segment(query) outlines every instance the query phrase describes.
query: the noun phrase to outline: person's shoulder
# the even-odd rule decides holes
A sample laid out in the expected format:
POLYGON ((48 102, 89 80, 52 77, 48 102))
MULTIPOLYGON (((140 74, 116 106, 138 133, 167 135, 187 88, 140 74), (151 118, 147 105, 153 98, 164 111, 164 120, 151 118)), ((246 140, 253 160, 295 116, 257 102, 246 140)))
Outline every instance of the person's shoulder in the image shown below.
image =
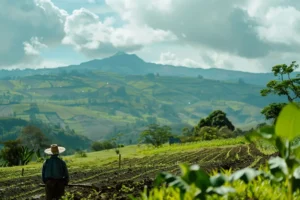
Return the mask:
POLYGON ((44 164, 46 164, 49 160, 49 158, 46 158, 43 163, 44 164))
POLYGON ((58 157, 61 162, 65 164, 67 163, 60 157, 58 157))

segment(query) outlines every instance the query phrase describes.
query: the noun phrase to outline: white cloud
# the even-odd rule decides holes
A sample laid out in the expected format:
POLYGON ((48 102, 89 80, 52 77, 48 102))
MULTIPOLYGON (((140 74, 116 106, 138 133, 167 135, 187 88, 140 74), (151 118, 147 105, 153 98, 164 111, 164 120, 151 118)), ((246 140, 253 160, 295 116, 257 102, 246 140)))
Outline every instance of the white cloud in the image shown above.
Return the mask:
POLYGON ((169 52, 165 52, 160 54, 160 59, 156 63, 160 64, 169 65, 178 66, 193 67, 197 68, 198 67, 203 67, 201 68, 205 67, 203 65, 205 64, 202 64, 196 61, 189 58, 187 58, 181 59, 177 57, 178 56, 173 53, 169 52))
POLYGON ((21 63, 35 63, 39 60, 38 55, 40 49, 46 46, 50 47, 54 45, 59 44, 64 35, 63 26, 65 17, 68 13, 58 8, 49 0, 14 1, 8 0, 1 0, 0 3, 1 12, 0 19, 0 58, 0 67, 7 67, 21 63), (37 39, 38 38, 43 38, 43 44, 37 39))
POLYGON ((296 43, 298 46, 300 43, 299 27, 300 23, 300 12, 293 7, 273 7, 268 10, 265 15, 261 21, 261 26, 257 27, 257 31, 259 35, 262 39, 272 43, 279 43, 292 46, 296 43))
MULTIPOLYGON (((40 66, 44 62, 40 53, 45 48, 50 49, 55 46, 63 44, 72 46, 76 50, 90 58, 108 56, 119 50, 141 54, 145 58, 162 63, 194 67, 215 67, 248 71, 269 71, 272 66, 277 63, 287 63, 297 59, 300 49, 300 1, 296 0, 224 0, 220 1, 184 0, 106 0, 107 5, 98 0, 76 0, 68 10, 73 10, 74 5, 83 5, 89 9, 78 8, 70 14, 54 5, 50 0, 30 0, 22 1, 0 0, 0 6, 2 10, 0 17, 0 67, 9 66, 40 66)), ((65 2, 73 3, 73 0, 69 0, 65 2)), ((57 5, 69 5, 61 3, 57 5)))
POLYGON ((36 37, 32 37, 30 40, 30 42, 23 42, 25 54, 28 55, 38 55, 40 54, 39 50, 44 48, 48 48, 46 47, 48 46, 40 42, 38 38, 36 37))
MULTIPOLYGON (((265 68, 264 68, 259 60, 244 58, 237 56, 231 55, 227 53, 222 53, 207 49, 203 49, 200 51, 200 55, 196 56, 186 57, 180 56, 180 51, 177 53, 169 52, 164 52, 159 55, 159 60, 153 63, 168 65, 189 67, 192 68, 220 68, 232 70, 236 70, 252 72, 265 72, 265 68)), ((273 64, 268 62, 267 62, 269 64, 273 64)), ((187 49, 190 50, 192 49, 187 49)), ((270 65, 269 66, 271 69, 270 65)))
POLYGON ((112 54, 119 50, 126 51, 133 51, 141 48, 145 45, 149 45, 158 42, 162 42, 170 40, 175 40, 176 38, 171 32, 167 31, 153 29, 145 25, 143 26, 137 26, 133 24, 127 24, 121 27, 115 28, 114 26, 115 19, 111 17, 106 19, 102 22, 98 16, 88 10, 82 8, 75 11, 67 17, 64 30, 65 30, 66 35, 62 43, 74 46, 76 50, 80 51, 88 56, 95 57, 112 54))
POLYGON ((76 63, 66 62, 58 60, 43 59, 39 57, 38 57, 35 59, 31 60, 31 62, 26 62, 20 63, 13 65, 10 66, 9 69, 24 69, 29 68, 33 69, 50 68, 54 68, 71 65, 72 64, 78 64, 76 63))
POLYGON ((57 7, 49 0, 37 0, 19 1, 1 0, 0 5, 3 9, 0 18, 0 44, 1 42, 0 51, 1 58, 0 67, 17 66, 19 63, 36 65, 43 60, 39 56, 42 49, 46 47, 52 48, 54 46, 64 44, 72 45, 78 51, 89 57, 109 56, 119 50, 130 51, 141 49, 144 45, 150 45, 154 43, 177 39, 170 31, 165 31, 151 28, 148 26, 138 26, 134 24, 115 25, 116 21, 115 17, 107 17, 102 20, 97 15, 86 9, 82 8, 74 11, 70 15, 65 11, 57 7))
MULTIPOLYGON (((200 54, 200 58, 191 59, 199 64, 201 58, 205 60, 206 64, 212 66, 233 69, 240 69, 246 71, 264 71, 269 70, 276 63, 282 63, 282 59, 288 58, 292 60, 283 60, 288 63, 296 58, 297 53, 300 49, 300 2, 295 0, 234 0, 212 1, 188 0, 190 1, 175 0, 171 1, 167 0, 156 1, 156 0, 141 1, 127 0, 105 0, 110 7, 117 12, 124 21, 132 24, 141 25, 145 24, 150 27, 173 32, 179 40, 180 44, 188 44, 194 46, 200 54)), ((173 58, 175 63, 180 63, 186 58, 178 59, 173 58)))
POLYGON ((255 25, 255 21, 247 15, 247 12, 239 7, 246 4, 246 0, 203 1, 195 0, 184 1, 180 0, 175 0, 171 1, 167 0, 158 1, 154 0, 145 1, 123 0, 106 0, 106 3, 112 7, 126 22, 141 25, 145 24, 153 28, 173 32, 183 43, 195 46, 204 46, 218 50, 232 53, 240 56, 252 58, 264 56, 268 53, 268 47, 263 40, 262 42, 258 37, 254 29, 248 25, 255 25), (253 51, 254 46, 257 50, 253 51))

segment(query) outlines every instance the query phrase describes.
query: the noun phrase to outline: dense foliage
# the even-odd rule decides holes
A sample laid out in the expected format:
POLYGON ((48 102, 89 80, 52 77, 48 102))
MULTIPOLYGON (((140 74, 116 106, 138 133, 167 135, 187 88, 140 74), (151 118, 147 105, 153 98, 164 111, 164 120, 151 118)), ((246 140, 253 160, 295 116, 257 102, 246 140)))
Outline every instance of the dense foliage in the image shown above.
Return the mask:
POLYGON ((28 121, 20 119, 12 118, 0 118, 0 141, 4 141, 20 139, 24 146, 26 146, 39 152, 42 149, 49 146, 51 143, 55 143, 59 144, 68 148, 68 153, 72 154, 76 148, 83 149, 89 149, 91 141, 86 137, 76 134, 74 130, 72 130, 68 127, 63 128, 55 124, 48 123, 44 123, 38 119, 28 121))
POLYGON ((279 116, 279 114, 282 109, 286 104, 287 103, 273 103, 269 105, 264 108, 261 112, 264 116, 265 115, 266 120, 272 120, 272 123, 275 124, 278 116, 279 116))
POLYGON ((235 129, 235 128, 231 121, 227 118, 226 113, 220 110, 216 110, 212 112, 206 118, 202 118, 196 126, 190 129, 188 127, 184 127, 182 130, 182 136, 181 138, 183 142, 188 142, 200 140, 209 140, 226 138, 230 138, 235 137, 242 134, 242 131, 239 129, 235 129))
MULTIPOLYGON (((295 62, 297 61, 293 61, 289 66, 285 64, 282 64, 273 66, 272 71, 274 75, 279 80, 272 80, 267 83, 266 88, 261 90, 261 94, 262 96, 266 96, 271 94, 275 94, 280 96, 284 96, 287 98, 288 102, 294 102, 300 98, 300 74, 296 74, 298 75, 292 79, 292 73, 300 66, 295 62)), ((274 124, 281 110, 286 104, 287 103, 272 103, 263 109, 261 113, 265 115, 266 120, 272 119, 274 124)))
POLYGON ((234 198, 245 199, 253 198, 256 199, 285 199, 289 200, 296 199, 300 199, 300 162, 299 158, 300 152, 300 144, 293 142, 300 132, 300 108, 295 104, 289 104, 281 110, 275 126, 275 132, 271 131, 267 131, 263 128, 259 131, 248 135, 248 139, 251 141, 255 138, 261 138, 276 146, 279 152, 279 156, 275 157, 271 157, 265 170, 260 169, 246 168, 239 170, 231 174, 217 173, 213 175, 209 175, 197 165, 188 166, 181 164, 182 176, 176 176, 166 172, 160 173, 156 179, 156 185, 163 187, 152 189, 148 195, 144 193, 143 198, 148 200, 167 199, 230 199, 234 198), (242 186, 245 190, 239 193, 242 186), (278 196, 272 196, 275 194, 282 194, 278 196))
POLYGON ((227 118, 226 113, 220 110, 216 110, 212 112, 208 115, 208 117, 201 119, 197 126, 195 127, 196 131, 206 126, 220 128, 224 126, 226 126, 231 130, 233 131, 235 128, 231 121, 227 118))
POLYGON ((11 166, 24 165, 28 164, 31 160, 33 155, 34 155, 34 150, 27 148, 29 147, 23 146, 20 140, 10 140, 12 141, 7 141, 3 143, 4 145, 3 149, 1 149, 0 154, 0 165, 3 166, 11 166))
POLYGON ((37 155, 37 157, 40 157, 41 155, 41 150, 42 150, 50 145, 50 141, 41 130, 37 127, 32 125, 29 125, 23 128, 19 137, 19 138, 23 145, 35 151, 37 155))
POLYGON ((92 143, 91 148, 94 151, 106 150, 115 148, 115 144, 111 141, 110 140, 107 140, 103 141, 96 141, 92 143))

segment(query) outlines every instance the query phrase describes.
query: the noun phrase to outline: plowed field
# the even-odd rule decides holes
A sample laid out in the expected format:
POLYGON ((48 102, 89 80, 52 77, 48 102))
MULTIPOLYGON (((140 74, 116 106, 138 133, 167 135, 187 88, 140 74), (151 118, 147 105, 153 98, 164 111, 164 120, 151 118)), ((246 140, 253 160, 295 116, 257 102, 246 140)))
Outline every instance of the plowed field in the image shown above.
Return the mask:
MULTIPOLYGON (((73 168, 69 171, 70 175, 71 184, 92 184, 98 189, 97 196, 93 199, 128 199, 128 194, 138 195, 142 192, 145 185, 151 188, 152 182, 158 172, 162 171, 166 171, 180 175, 179 163, 199 164, 204 169, 209 172, 214 169, 227 169, 231 168, 235 170, 250 166, 256 168, 265 163, 270 156, 262 154, 252 143, 246 145, 242 145, 227 147, 203 148, 196 150, 174 153, 170 152, 141 158, 123 159, 121 169, 119 169, 117 160, 100 167, 96 166, 91 166, 84 168, 73 168)), ((44 199, 44 188, 39 186, 41 179, 36 169, 32 169, 31 173, 30 169, 26 172, 34 174, 23 178, 18 177, 13 174, 5 174, 0 172, 0 176, 5 177, 5 176, 13 178, 0 181, 0 199, 44 199)), ((76 199, 80 199, 80 197, 87 197, 92 190, 88 188, 78 187, 67 187, 67 192, 74 193, 76 199)))

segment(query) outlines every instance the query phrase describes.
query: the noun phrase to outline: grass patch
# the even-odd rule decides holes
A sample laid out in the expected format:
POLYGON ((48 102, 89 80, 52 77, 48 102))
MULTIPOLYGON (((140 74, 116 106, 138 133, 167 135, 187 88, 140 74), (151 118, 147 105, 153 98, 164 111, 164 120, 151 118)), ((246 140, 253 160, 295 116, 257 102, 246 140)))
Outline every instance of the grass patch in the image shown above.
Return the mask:
POLYGON ((189 143, 175 144, 171 145, 167 144, 163 145, 162 147, 156 148, 149 146, 138 152, 142 154, 145 155, 159 154, 160 153, 173 152, 191 150, 203 148, 216 147, 223 147, 221 146, 227 147, 233 145, 237 145, 244 144, 248 143, 244 137, 236 137, 238 138, 224 139, 215 140, 207 141, 193 142, 189 143))

